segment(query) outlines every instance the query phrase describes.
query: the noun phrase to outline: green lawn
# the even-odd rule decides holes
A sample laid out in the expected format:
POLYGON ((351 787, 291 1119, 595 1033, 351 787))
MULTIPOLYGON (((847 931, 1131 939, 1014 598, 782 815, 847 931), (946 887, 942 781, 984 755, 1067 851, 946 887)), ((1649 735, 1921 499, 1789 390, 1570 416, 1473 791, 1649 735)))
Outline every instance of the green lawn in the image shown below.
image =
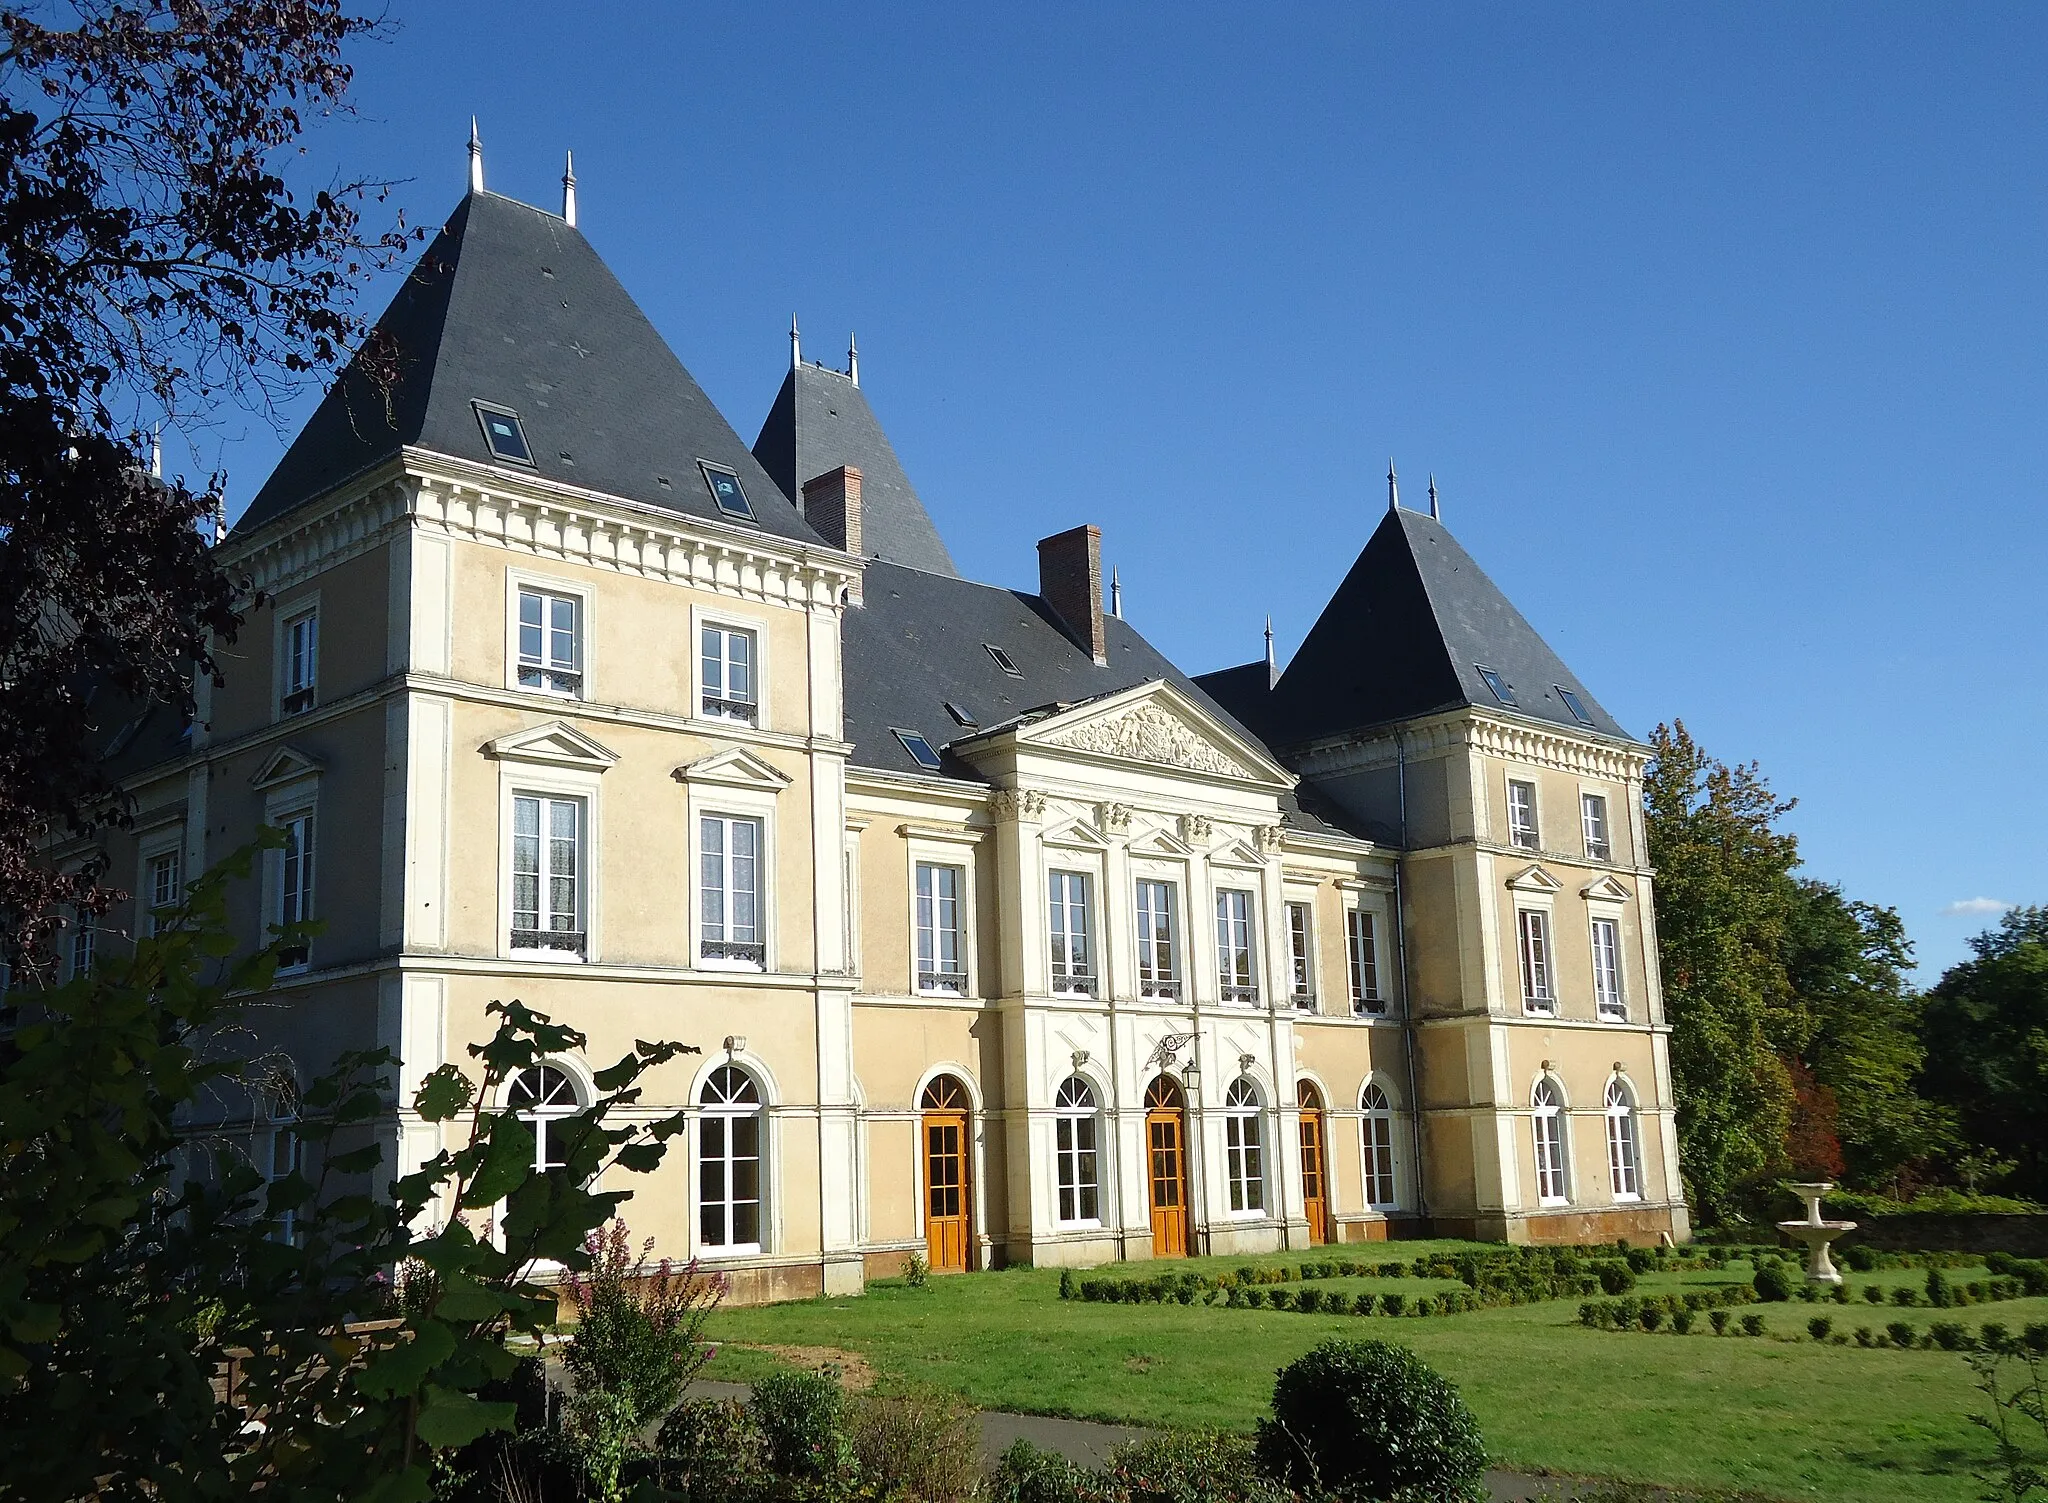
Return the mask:
MULTIPOLYGON (((1713 1337, 1702 1324, 1691 1336, 1604 1332, 1579 1326, 1576 1299, 1425 1319, 1335 1317, 1266 1310, 1060 1302, 1055 1270, 1023 1270, 933 1279, 923 1291, 880 1282, 865 1295, 720 1312, 712 1334, 722 1342, 831 1347, 861 1353, 889 1383, 924 1383, 956 1391, 981 1407, 1148 1424, 1249 1428, 1266 1409, 1275 1370, 1328 1335, 1391 1338, 1409 1346, 1460 1384, 1502 1466, 1518 1469, 1861 1503, 1964 1503, 1978 1494, 1970 1472, 1988 1459, 1988 1446, 1965 1416, 1977 1399, 1960 1354, 1820 1345, 1804 1338, 1808 1318, 1827 1313, 1842 1333, 1903 1319, 1921 1327, 1938 1318, 2021 1327, 2048 1318, 2048 1299, 2028 1299, 1949 1310, 1800 1302, 1763 1308, 1771 1338, 1713 1337)), ((1746 1278, 1740 1263, 1728 1269, 1645 1276, 1639 1294, 1746 1278)), ((771 1359, 736 1348, 721 1354, 704 1376, 746 1381, 771 1359)), ((1296 1261, 1300 1258, 1204 1259, 1169 1266, 1216 1273, 1250 1262, 1296 1261)), ((1439 1244, 1401 1244, 1386 1254, 1411 1258, 1439 1244)), ((1870 1276, 1888 1286, 1925 1277, 1901 1271, 1870 1276)), ((1392 1281, 1342 1280, 1344 1287, 1408 1288, 1392 1281)), ((1332 1254, 1370 1260, 1375 1250, 1345 1248, 1332 1254)), ((1145 1264, 1099 1272, 1145 1276, 1145 1264)), ((1958 1269, 1950 1277, 1963 1283, 1983 1273, 1958 1269)))

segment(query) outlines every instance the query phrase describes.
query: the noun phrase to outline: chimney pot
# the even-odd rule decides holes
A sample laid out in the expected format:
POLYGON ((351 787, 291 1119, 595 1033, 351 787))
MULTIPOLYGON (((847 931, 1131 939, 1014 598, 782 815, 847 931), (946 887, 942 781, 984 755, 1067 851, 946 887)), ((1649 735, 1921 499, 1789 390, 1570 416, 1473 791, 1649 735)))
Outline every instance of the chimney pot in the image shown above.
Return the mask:
POLYGON ((1106 638, 1102 597, 1100 530, 1092 525, 1083 525, 1039 541, 1041 596, 1078 643, 1086 649, 1097 664, 1107 663, 1106 638))
POLYGON ((850 466, 842 466, 802 483, 803 512, 806 520, 833 545, 858 556, 862 553, 861 470, 850 466))

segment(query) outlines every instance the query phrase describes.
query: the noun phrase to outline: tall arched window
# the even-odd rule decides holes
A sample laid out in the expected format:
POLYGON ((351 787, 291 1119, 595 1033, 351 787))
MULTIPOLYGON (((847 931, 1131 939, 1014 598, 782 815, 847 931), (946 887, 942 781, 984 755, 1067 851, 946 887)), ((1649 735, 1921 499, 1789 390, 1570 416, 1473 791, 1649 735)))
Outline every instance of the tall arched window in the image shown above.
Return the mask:
POLYGON ((1055 1099, 1057 1218, 1061 1223, 1100 1223, 1100 1201, 1098 1158, 1098 1103, 1090 1086, 1078 1077, 1071 1077, 1062 1084, 1055 1099))
POLYGON ((1612 1192, 1616 1200, 1639 1200, 1641 1196, 1641 1178, 1635 1101, 1629 1088, 1619 1076, 1608 1080, 1605 1096, 1606 1133, 1612 1192))
POLYGON ((535 1168, 540 1171, 566 1166, 568 1141, 566 1121, 583 1109, 568 1073, 555 1066, 543 1064, 527 1069, 513 1078, 506 1101, 517 1117, 531 1127, 535 1141, 535 1168))
POLYGON ((1553 1081, 1546 1077, 1538 1081, 1532 1096, 1535 1157, 1539 1202, 1545 1205, 1564 1205, 1569 1197, 1562 1096, 1553 1081))
POLYGON ((1261 1104, 1256 1090, 1249 1080, 1241 1077, 1230 1086, 1224 1106, 1229 1207, 1233 1213, 1256 1213, 1264 1210, 1261 1122, 1261 1104))
POLYGON ((761 1246, 762 1185, 762 1107, 758 1086, 749 1074, 729 1064, 714 1071, 701 1091, 699 1162, 700 1246, 707 1251, 726 1253, 758 1252, 761 1246))
POLYGON ((1396 1204, 1396 1186, 1394 1153, 1395 1125, 1392 1107, 1386 1092, 1375 1082, 1367 1082, 1361 1094, 1365 1200, 1370 1208, 1391 1210, 1396 1204))

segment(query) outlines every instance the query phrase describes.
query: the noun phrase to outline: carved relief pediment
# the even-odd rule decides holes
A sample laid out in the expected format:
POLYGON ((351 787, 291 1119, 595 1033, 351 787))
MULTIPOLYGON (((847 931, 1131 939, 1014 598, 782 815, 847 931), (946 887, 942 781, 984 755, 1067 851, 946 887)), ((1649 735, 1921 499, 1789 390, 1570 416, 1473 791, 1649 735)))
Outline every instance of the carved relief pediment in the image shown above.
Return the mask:
POLYGON ((1156 695, 1122 708, 1081 720, 1078 724, 1051 727, 1035 739, 1042 744, 1157 766, 1248 781, 1273 782, 1273 772, 1220 743, 1215 733, 1183 714, 1163 696, 1156 695))

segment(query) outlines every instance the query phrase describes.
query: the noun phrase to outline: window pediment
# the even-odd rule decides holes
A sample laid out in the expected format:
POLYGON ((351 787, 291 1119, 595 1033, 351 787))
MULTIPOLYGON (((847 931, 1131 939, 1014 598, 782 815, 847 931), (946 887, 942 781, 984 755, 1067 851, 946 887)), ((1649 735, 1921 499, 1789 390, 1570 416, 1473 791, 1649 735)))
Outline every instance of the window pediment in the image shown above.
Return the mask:
POLYGON ((1101 833, 1085 821, 1075 820, 1045 834, 1041 839, 1045 845, 1098 852, 1109 850, 1110 843, 1101 833))
POLYGON ((1509 878, 1506 885, 1512 890, 1536 894, 1551 895, 1561 890, 1563 885, 1540 866, 1531 865, 1509 878))
POLYGON ((771 794, 777 793, 791 784, 790 777, 757 755, 743 748, 730 748, 675 769, 672 775, 677 782, 686 784, 699 783, 738 788, 771 794))
POLYGON ((262 765, 251 781, 253 787, 259 790, 269 790, 306 778, 319 776, 324 770, 324 762, 288 746, 276 750, 262 765))
POLYGON ((1193 848, 1168 829, 1162 827, 1150 831, 1133 840, 1128 847, 1132 856, 1176 860, 1188 860, 1194 853, 1193 848))
POLYGON ((558 720, 502 736, 486 743, 482 749, 486 755, 498 760, 565 767, 600 773, 615 765, 619 759, 616 753, 569 724, 558 720))
POLYGON ((1631 890, 1611 876, 1603 876, 1580 891, 1581 895, 1588 901, 1620 904, 1629 901, 1633 896, 1631 890))
POLYGON ((1268 859, 1242 840, 1232 840, 1211 852, 1209 858, 1212 866, 1232 866, 1250 869, 1263 869, 1268 859))

